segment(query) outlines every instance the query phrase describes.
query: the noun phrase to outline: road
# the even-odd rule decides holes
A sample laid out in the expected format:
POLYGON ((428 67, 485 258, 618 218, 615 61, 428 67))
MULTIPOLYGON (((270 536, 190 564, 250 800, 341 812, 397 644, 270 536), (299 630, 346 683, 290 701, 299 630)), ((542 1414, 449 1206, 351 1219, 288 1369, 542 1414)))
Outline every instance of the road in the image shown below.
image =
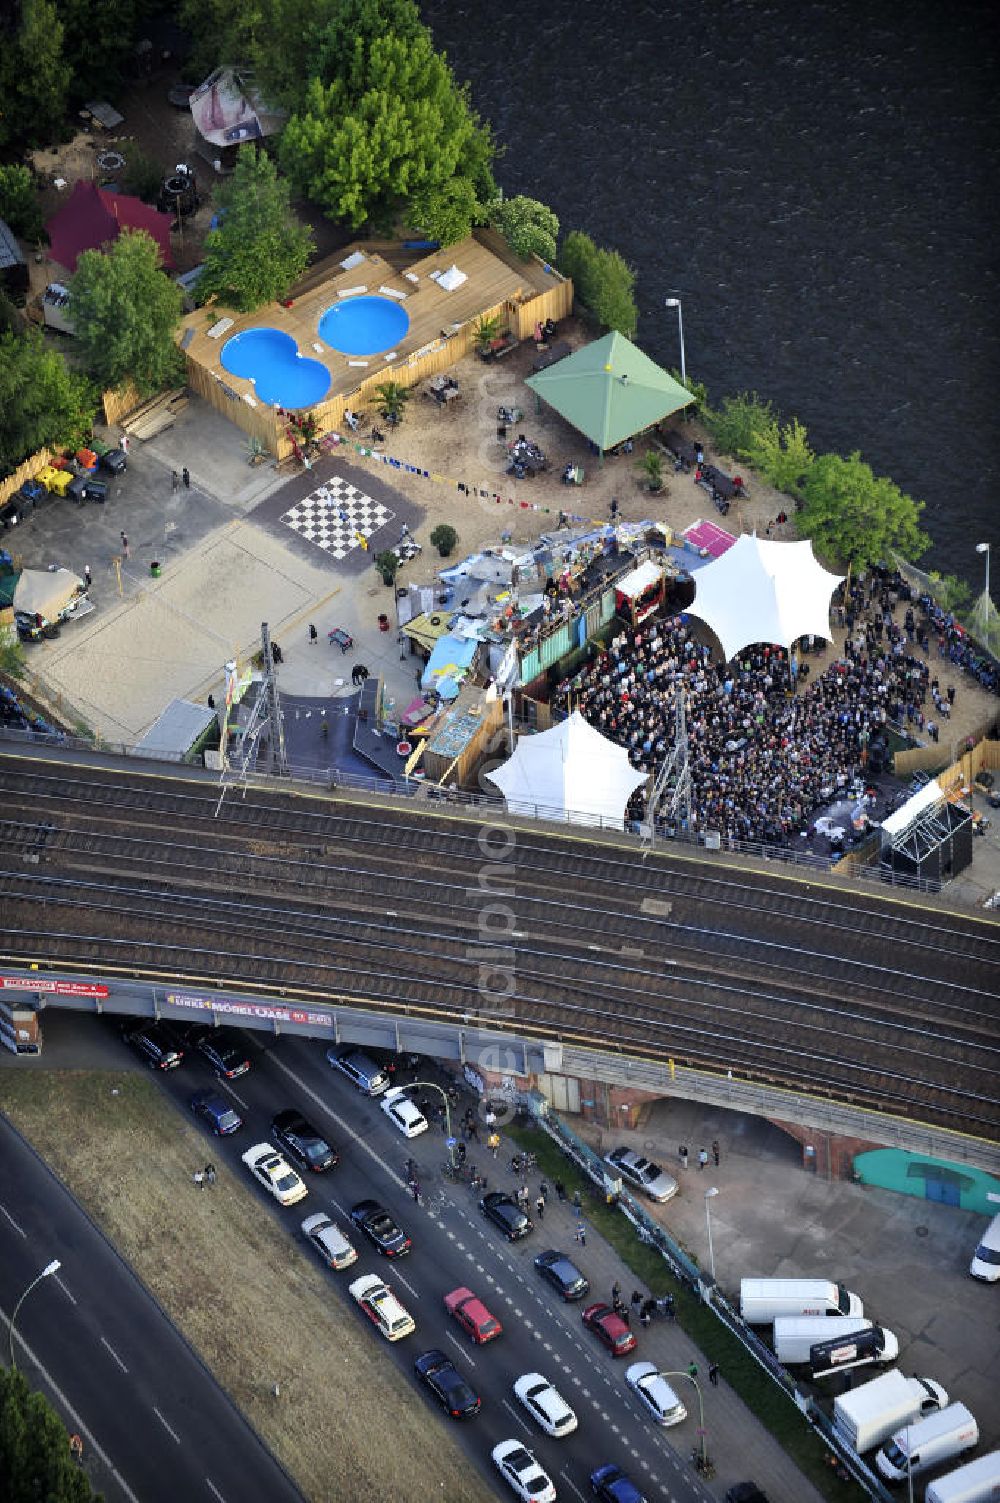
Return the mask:
POLYGON ((110 1500, 156 1503, 302 1503, 300 1493, 141 1284, 52 1173, 1 1117, 0 1144, 4 1167, 0 1200, 0 1313, 5 1362, 9 1361, 8 1322, 16 1299, 51 1259, 61 1260, 60 1272, 38 1285, 20 1308, 15 1335, 15 1359, 20 1370, 51 1399, 70 1432, 79 1432, 85 1444, 85 1466, 94 1486, 110 1500))

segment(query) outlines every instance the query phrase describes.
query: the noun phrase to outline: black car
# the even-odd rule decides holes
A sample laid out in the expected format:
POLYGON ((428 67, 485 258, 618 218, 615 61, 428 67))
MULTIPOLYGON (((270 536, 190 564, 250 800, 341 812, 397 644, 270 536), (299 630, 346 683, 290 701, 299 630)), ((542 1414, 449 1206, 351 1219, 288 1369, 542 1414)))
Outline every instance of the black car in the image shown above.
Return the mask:
POLYGON ((219 1136, 232 1134, 243 1126, 243 1120, 232 1106, 222 1097, 212 1090, 204 1090, 193 1095, 190 1102, 191 1110, 205 1122, 213 1133, 219 1136))
POLYGON ((167 1070, 178 1067, 183 1060, 183 1050, 178 1048, 172 1035, 160 1023, 152 1022, 137 1027, 129 1025, 124 1031, 124 1039, 135 1048, 151 1068, 167 1070))
POLYGON ((290 1156, 311 1171, 320 1172, 330 1169, 338 1162, 338 1155, 333 1148, 299 1112, 293 1109, 288 1109, 275 1115, 272 1121, 272 1134, 290 1156))
POLYGON ((250 1071, 250 1062, 243 1048, 230 1032, 220 1029, 212 1029, 197 1036, 196 1045, 199 1051, 208 1061, 217 1074, 228 1079, 235 1079, 250 1071))
POLYGON ((533 1230, 534 1224, 511 1196, 500 1192, 490 1192, 479 1201, 480 1211, 504 1232, 509 1240, 517 1240, 526 1236, 533 1230))
POLYGON ((365 1200, 353 1206, 350 1213, 351 1219, 383 1255, 390 1258, 400 1256, 409 1252, 412 1245, 411 1240, 395 1222, 386 1209, 373 1200, 365 1200))
POLYGON ((414 1367, 418 1376, 429 1389, 449 1416, 458 1419, 472 1418, 481 1410, 481 1399, 461 1375, 449 1357, 439 1350, 433 1349, 422 1354, 415 1360, 414 1367))
POLYGON ((725 1503, 768 1503, 767 1497, 757 1486, 753 1481, 736 1484, 728 1490, 725 1496, 725 1503))
POLYGON ((571 1260, 568 1256, 554 1249, 550 1249, 537 1255, 534 1260, 534 1266, 545 1280, 554 1287, 565 1301, 574 1301, 580 1299, 591 1291, 589 1282, 571 1260))
POLYGON ((124 451, 119 447, 107 451, 99 456, 98 464, 100 468, 111 474, 118 475, 124 473, 127 468, 127 459, 124 451))

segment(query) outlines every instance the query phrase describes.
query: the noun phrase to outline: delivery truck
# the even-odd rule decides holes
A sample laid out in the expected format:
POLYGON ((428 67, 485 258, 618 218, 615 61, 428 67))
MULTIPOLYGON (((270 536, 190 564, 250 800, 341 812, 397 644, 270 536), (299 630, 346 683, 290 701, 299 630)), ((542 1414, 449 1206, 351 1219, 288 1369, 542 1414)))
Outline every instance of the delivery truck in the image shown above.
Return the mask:
POLYGON ((948 1394, 940 1384, 926 1377, 908 1377, 895 1369, 833 1399, 833 1423, 840 1434, 859 1455, 886 1441, 900 1428, 948 1405, 948 1394))
POLYGON ((808 1365, 813 1378, 824 1378, 836 1372, 849 1370, 860 1366, 879 1364, 886 1365, 896 1360, 899 1353, 898 1340, 890 1330, 875 1325, 829 1340, 814 1342, 810 1350, 808 1365))
POLYGON ((861 1317, 864 1313, 862 1300, 840 1284, 826 1280, 782 1279, 742 1279, 740 1291, 740 1307, 743 1320, 749 1324, 770 1324, 779 1317, 811 1316, 840 1316, 861 1317))
POLYGON ((889 1482, 900 1482, 952 1459, 975 1447, 979 1438, 978 1427, 974 1417, 964 1404, 954 1403, 939 1411, 896 1431, 891 1439, 876 1455, 876 1467, 889 1482))
POLYGON ((1000 1449, 978 1458, 930 1483, 925 1494, 925 1503, 991 1503, 1000 1497, 1000 1449))

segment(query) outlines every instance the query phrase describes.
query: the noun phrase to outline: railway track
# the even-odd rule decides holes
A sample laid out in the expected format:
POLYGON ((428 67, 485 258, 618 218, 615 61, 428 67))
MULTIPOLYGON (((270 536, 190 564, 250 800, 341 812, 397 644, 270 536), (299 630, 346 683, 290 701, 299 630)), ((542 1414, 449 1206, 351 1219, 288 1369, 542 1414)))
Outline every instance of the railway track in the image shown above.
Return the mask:
POLYGON ((499 942, 480 931, 480 916, 491 902, 509 909, 515 986, 506 1004, 511 1025, 528 1034, 759 1076, 845 1100, 991 1137, 1000 1130, 1000 932, 973 920, 671 856, 646 863, 626 849, 517 831, 507 860, 491 860, 479 826, 449 819, 256 792, 223 800, 212 783, 143 776, 129 768, 100 773, 0 757, 0 898, 8 957, 241 987, 469 1021, 483 1012, 478 980, 482 948, 499 942))

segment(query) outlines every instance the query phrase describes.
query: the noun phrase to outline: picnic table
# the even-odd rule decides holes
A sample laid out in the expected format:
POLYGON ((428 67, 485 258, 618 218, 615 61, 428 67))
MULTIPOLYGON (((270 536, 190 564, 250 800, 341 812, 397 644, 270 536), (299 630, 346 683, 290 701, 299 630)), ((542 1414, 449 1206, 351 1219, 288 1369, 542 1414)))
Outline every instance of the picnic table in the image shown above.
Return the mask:
POLYGON ((354 639, 345 629, 337 627, 331 630, 327 633, 330 646, 339 646, 344 655, 354 647, 354 639))

